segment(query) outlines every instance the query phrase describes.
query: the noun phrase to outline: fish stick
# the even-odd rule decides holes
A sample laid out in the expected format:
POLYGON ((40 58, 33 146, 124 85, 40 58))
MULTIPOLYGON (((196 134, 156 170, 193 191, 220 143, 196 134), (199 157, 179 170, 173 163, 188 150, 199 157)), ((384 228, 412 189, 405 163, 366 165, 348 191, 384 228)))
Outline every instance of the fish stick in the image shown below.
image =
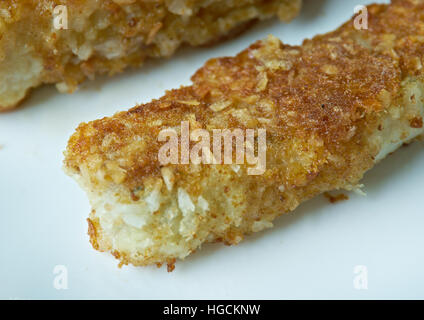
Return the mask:
MULTIPOLYGON (((238 244, 246 235, 272 227, 274 218, 296 209, 301 203, 322 193, 334 190, 359 190, 363 175, 377 163, 404 144, 418 139, 423 134, 424 90, 424 1, 410 0, 393 0, 390 5, 368 5, 368 29, 357 29, 354 18, 333 32, 307 40, 300 46, 286 45, 273 36, 255 43, 235 57, 226 57, 209 60, 192 78, 192 85, 169 91, 161 98, 107 118, 81 124, 70 139, 65 155, 64 166, 67 173, 78 181, 88 194, 92 207, 88 221, 90 241, 95 249, 112 253, 122 265, 131 264, 138 266, 167 263, 171 271, 177 258, 182 260, 208 242, 221 242, 231 245, 238 244), (192 133, 209 133, 210 138, 214 137, 214 130, 245 132, 246 155, 244 163, 237 163, 236 152, 224 163, 225 148, 214 150, 215 143, 194 149, 204 138, 192 137, 192 133), (266 132, 266 164, 259 168, 253 161, 247 162, 248 140, 252 155, 259 159, 261 134, 260 129, 266 132), (178 151, 176 158, 171 148, 163 149, 172 140, 178 151), (248 130, 253 130, 252 139, 248 139, 248 130), (187 143, 187 128, 191 134, 187 143), (162 140, 164 132, 170 135, 162 140)), ((236 149, 236 140, 231 137, 230 144, 236 149)))
POLYGON ((301 6, 301 0, 101 0, 1 0, 0 5, 0 111, 15 107, 27 94, 29 90, 42 84, 55 84, 59 91, 70 93, 77 89, 78 84, 87 78, 93 79, 96 74, 114 74, 130 66, 136 67, 141 65, 146 58, 170 57, 181 44, 196 46, 215 42, 224 37, 228 37, 245 29, 251 21, 267 19, 276 16, 287 22, 296 16, 301 6))

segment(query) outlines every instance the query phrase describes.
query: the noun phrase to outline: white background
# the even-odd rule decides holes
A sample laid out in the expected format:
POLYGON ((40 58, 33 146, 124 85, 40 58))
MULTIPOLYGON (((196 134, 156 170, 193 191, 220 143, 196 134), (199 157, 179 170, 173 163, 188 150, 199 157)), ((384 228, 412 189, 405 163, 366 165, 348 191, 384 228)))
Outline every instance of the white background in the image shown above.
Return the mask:
POLYGON ((236 39, 208 48, 181 50, 173 59, 150 62, 143 69, 127 72, 111 79, 102 78, 84 85, 74 95, 59 95, 52 86, 36 90, 20 109, 0 115, 0 203, 0 299, 55 298, 181 299, 192 298, 266 298, 270 299, 321 298, 361 299, 378 298, 424 298, 424 212, 423 208, 424 150, 422 142, 403 148, 368 173, 364 181, 367 198, 351 194, 349 201, 331 205, 323 196, 303 205, 293 213, 278 219, 273 229, 252 236, 238 246, 208 245, 185 261, 177 263, 175 272, 168 274, 165 269, 124 267, 118 270, 116 260, 109 255, 95 252, 88 242, 86 218, 90 210, 85 194, 61 169, 62 155, 69 137, 80 122, 92 120, 161 96, 165 90, 189 83, 189 78, 208 58, 234 54, 271 32, 287 43, 298 44, 305 38, 334 29, 353 14, 353 8, 361 2, 345 0, 324 1, 308 0, 303 13, 294 23, 286 25, 273 21, 257 25, 236 39), (369 290, 355 290, 353 284, 355 265, 364 265, 368 267, 369 290), (56 290, 53 285, 55 265, 65 265, 68 270, 68 290, 56 290))

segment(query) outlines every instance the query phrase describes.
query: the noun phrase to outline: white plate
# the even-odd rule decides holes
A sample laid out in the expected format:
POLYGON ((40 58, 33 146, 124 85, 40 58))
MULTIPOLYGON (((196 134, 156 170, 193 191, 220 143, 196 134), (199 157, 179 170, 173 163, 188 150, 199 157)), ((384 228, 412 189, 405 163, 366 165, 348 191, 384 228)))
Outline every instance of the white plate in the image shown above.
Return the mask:
POLYGON ((353 7, 359 3, 348 0, 319 1, 308 0, 301 17, 288 26, 275 21, 259 24, 238 38, 211 48, 181 50, 172 60, 148 63, 144 69, 124 73, 120 76, 84 84, 80 91, 72 95, 60 95, 53 88, 47 87, 35 91, 20 110, 0 115, 0 191, 0 297, 5 299, 30 298, 139 298, 143 299, 230 298, 321 298, 424 298, 424 212, 423 208, 424 184, 424 150, 422 142, 403 148, 372 170, 365 178, 367 197, 351 195, 349 201, 333 204, 321 197, 307 203, 294 212, 277 220, 275 228, 250 237, 238 246, 208 245, 185 261, 177 263, 175 272, 168 274, 165 269, 124 267, 118 270, 116 260, 109 255, 95 252, 88 243, 86 218, 90 209, 85 193, 61 171, 62 153, 69 137, 80 122, 92 120, 161 96, 165 90, 189 83, 189 76, 210 57, 234 54, 271 32, 287 43, 298 44, 305 38, 334 29, 353 14, 353 7), (68 273, 68 290, 57 290, 54 286, 54 268, 58 265, 65 266, 68 273), (356 266, 366 266, 368 273, 368 290, 356 290, 354 284, 356 266))

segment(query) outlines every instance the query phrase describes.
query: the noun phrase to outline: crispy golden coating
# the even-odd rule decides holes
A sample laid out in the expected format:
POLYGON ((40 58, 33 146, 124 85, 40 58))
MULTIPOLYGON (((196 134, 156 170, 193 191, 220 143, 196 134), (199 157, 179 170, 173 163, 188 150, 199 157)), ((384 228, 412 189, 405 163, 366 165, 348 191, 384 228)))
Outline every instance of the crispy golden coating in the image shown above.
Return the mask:
POLYGON ((66 171, 77 179, 88 193, 93 209, 89 220, 91 241, 95 249, 112 252, 123 264, 145 265, 155 263, 172 263, 177 259, 182 259, 199 248, 204 242, 219 241, 235 245, 247 234, 271 227, 273 219, 296 208, 299 204, 321 193, 337 189, 356 189, 365 172, 389 153, 423 133, 424 91, 422 59, 424 54, 424 1, 396 0, 390 5, 369 5, 369 30, 356 30, 351 20, 334 32, 305 41, 302 46, 288 46, 271 36, 254 44, 235 57, 212 59, 192 77, 193 85, 167 92, 162 98, 104 119, 81 124, 69 142, 65 160, 66 171), (157 154, 163 143, 158 141, 159 130, 179 127, 182 121, 188 121, 191 128, 215 129, 262 128, 267 129, 267 160, 264 175, 247 175, 248 165, 160 165, 157 154))
POLYGON ((44 83, 54 83, 61 92, 72 92, 86 77, 91 79, 97 74, 114 74, 129 66, 139 66, 148 57, 167 57, 173 54, 179 46, 186 43, 195 46, 213 42, 242 30, 246 27, 249 21, 268 18, 278 15, 281 20, 289 21, 298 13, 302 0, 101 0, 1 0, 0 5, 0 111, 13 107, 26 96, 29 89, 44 83), (57 29, 62 26, 69 29, 57 29))

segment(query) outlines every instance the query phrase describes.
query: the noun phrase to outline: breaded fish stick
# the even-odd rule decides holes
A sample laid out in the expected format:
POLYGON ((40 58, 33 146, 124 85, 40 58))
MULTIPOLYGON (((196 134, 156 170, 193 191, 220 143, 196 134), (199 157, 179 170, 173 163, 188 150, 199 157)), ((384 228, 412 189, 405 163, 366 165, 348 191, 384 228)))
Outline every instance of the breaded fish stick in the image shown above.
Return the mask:
POLYGON ((173 54, 178 47, 185 43, 195 46, 213 42, 240 31, 247 26, 249 21, 268 18, 278 15, 281 20, 288 21, 298 14, 302 0, 100 0, 1 0, 0 5, 0 111, 16 106, 27 94, 28 90, 41 84, 54 83, 61 92, 73 92, 78 84, 87 78, 92 78, 97 74, 114 74, 129 66, 140 66, 147 57, 167 57, 173 54))
POLYGON ((334 32, 305 41, 302 46, 286 46, 273 36, 256 43, 235 57, 212 59, 192 77, 192 85, 167 92, 162 98, 104 119, 81 124, 70 139, 64 164, 67 173, 75 178, 87 192, 93 208, 89 220, 89 233, 94 249, 111 253, 123 264, 144 265, 168 263, 171 270, 176 259, 183 259, 207 242, 239 243, 245 235, 272 227, 275 218, 294 209, 301 203, 323 192, 340 189, 355 190, 364 174, 388 154, 423 134, 424 96, 423 58, 424 54, 424 1, 394 0, 391 5, 372 5, 368 7, 369 21, 368 30, 357 30, 351 20, 334 32), (249 174, 252 164, 183 164, 179 157, 179 164, 163 165, 158 155, 165 143, 158 138, 163 130, 175 130, 183 143, 182 124, 193 129, 205 129, 212 138, 214 129, 255 129, 255 153, 259 152, 259 128, 266 129, 266 167, 262 174, 249 174))

